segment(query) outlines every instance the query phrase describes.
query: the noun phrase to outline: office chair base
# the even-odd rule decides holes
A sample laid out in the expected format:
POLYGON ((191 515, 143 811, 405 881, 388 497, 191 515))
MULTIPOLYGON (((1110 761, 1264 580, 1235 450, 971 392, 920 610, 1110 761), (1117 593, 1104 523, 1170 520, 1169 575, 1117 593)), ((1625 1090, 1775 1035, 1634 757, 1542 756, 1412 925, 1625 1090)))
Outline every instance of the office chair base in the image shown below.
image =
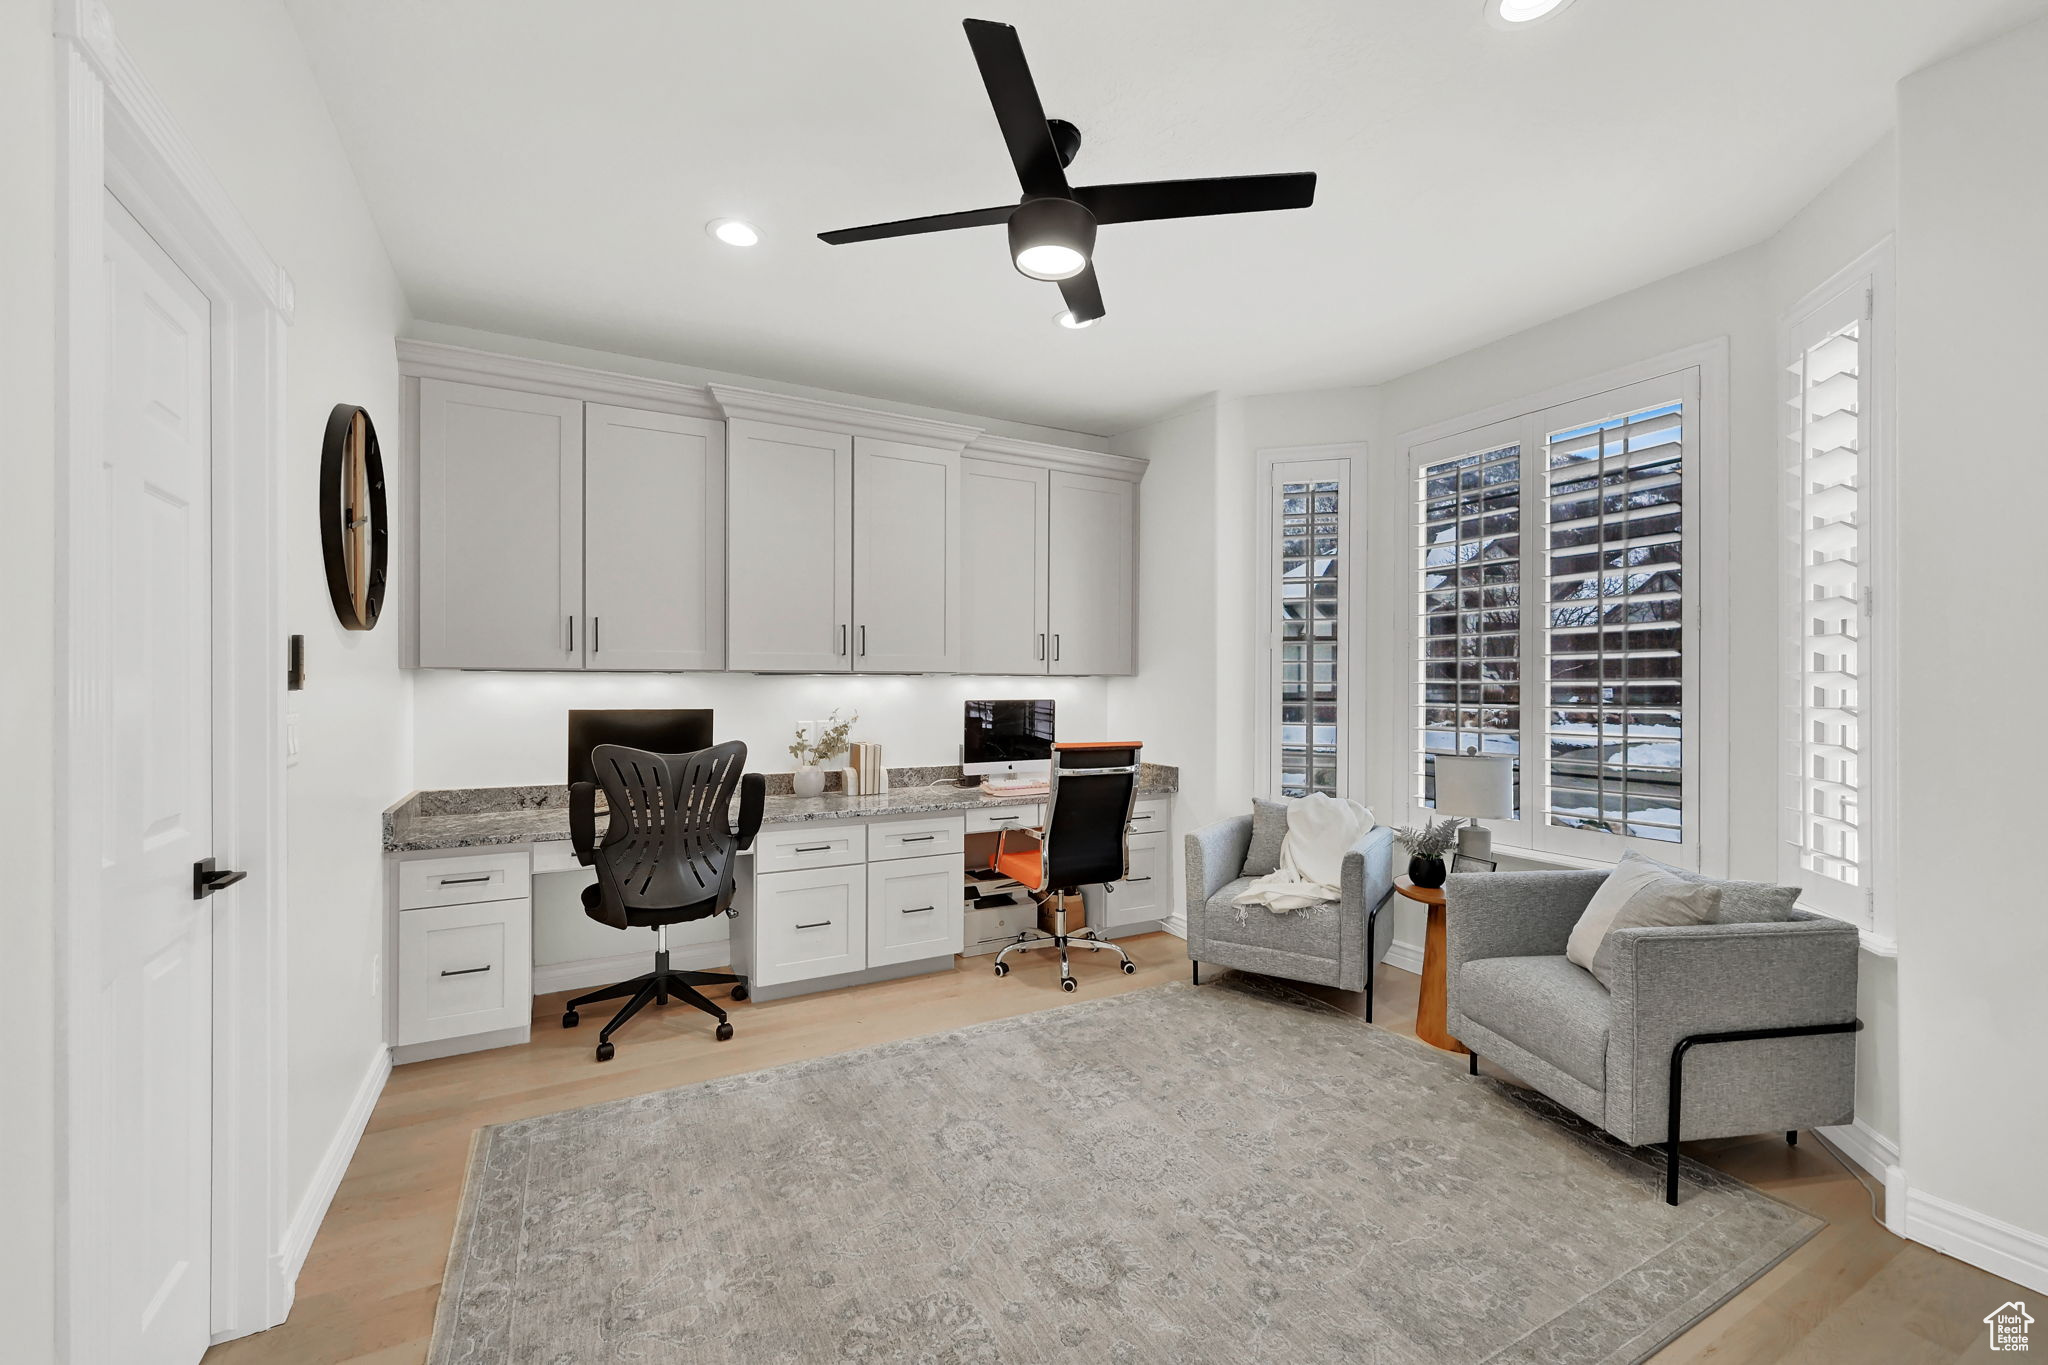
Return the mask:
MULTIPOLYGON (((1017 941, 1001 949, 997 955, 993 970, 998 977, 1009 975, 1010 968, 1006 960, 1010 953, 1046 947, 1059 950, 1061 963, 1060 990, 1071 993, 1078 989, 1078 980, 1072 975, 1069 947, 1085 946, 1092 952, 1106 948, 1119 955, 1123 974, 1135 974, 1137 967, 1120 945, 1101 936, 1097 930, 1085 928, 1071 934, 1060 932, 1049 934, 1036 930, 1027 931, 1019 936, 1017 941)), ((1064 930, 1064 910, 1058 913, 1058 928, 1064 930)))
POLYGON ((731 1039, 734 1031, 725 1011, 694 988, 707 985, 732 985, 731 1000, 747 999, 746 978, 730 974, 687 971, 670 968, 667 950, 657 951, 655 971, 572 999, 566 1006, 561 1025, 566 1029, 580 1024, 580 1007, 625 998, 627 1002, 602 1029, 596 1051, 597 1061, 610 1061, 616 1052, 610 1036, 650 1003, 665 1005, 673 998, 689 1004, 718 1020, 714 1036, 719 1042, 731 1039))

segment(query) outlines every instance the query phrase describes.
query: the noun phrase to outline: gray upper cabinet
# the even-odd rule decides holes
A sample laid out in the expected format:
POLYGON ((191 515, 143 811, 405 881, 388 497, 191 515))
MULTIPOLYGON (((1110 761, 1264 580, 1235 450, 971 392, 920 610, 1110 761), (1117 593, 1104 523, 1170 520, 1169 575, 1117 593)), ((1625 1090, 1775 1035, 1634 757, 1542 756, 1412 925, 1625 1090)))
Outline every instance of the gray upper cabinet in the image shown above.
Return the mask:
POLYGON ((505 669, 580 668, 584 641, 580 624, 583 565, 583 403, 570 399, 423 378, 419 396, 419 526, 418 597, 419 663, 426 667, 505 669))
POLYGON ((706 419, 592 403, 585 405, 585 547, 584 602, 588 618, 585 667, 606 670, 712 670, 725 666, 725 435, 722 423, 706 419))
POLYGON ((850 435, 741 419, 728 421, 728 667, 737 670, 817 672, 850 671, 855 643, 853 627, 854 440, 850 435))
POLYGON ((867 437, 854 438, 854 669, 873 672, 952 672, 960 669, 962 526, 961 457, 958 451, 867 437))
POLYGON ((1045 468, 967 455, 962 460, 962 494, 975 531, 975 550, 962 558, 962 672, 984 674, 1043 674, 1050 660, 1048 555, 1050 551, 1050 472, 1045 468))
POLYGON ((1137 541, 1134 482, 1054 470, 1050 477, 1049 622, 1053 639, 1049 671, 1056 675, 1114 675, 1135 673, 1137 648, 1135 602, 1137 541))

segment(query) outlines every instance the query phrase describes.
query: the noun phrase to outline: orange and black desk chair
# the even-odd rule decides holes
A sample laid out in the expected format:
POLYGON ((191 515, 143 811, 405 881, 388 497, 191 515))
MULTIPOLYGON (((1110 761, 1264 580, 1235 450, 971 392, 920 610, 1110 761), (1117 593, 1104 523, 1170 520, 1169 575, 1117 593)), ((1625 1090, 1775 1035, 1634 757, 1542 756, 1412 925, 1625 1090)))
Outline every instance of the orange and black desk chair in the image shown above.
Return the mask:
POLYGON ((1107 884, 1124 879, 1128 869, 1127 835, 1140 776, 1139 743, 1126 741, 1055 744, 1046 822, 1037 830, 1004 830, 998 844, 994 870, 1018 880, 1039 904, 1056 895, 1055 932, 1028 931, 998 953, 994 969, 998 976, 1009 974, 1008 955, 1040 947, 1055 947, 1061 956, 1061 990, 1076 990, 1068 953, 1069 944, 1083 944, 1095 952, 1105 947, 1119 955, 1124 973, 1135 973, 1136 967, 1123 948, 1089 927, 1070 935, 1066 927, 1065 898, 1089 884, 1107 884))

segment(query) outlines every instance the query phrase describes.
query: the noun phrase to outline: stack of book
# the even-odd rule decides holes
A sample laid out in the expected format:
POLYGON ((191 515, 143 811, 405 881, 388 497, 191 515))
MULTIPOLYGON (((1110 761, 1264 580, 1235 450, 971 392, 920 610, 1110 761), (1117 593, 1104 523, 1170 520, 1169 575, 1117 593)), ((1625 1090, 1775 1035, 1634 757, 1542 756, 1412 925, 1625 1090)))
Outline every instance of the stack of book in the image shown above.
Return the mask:
POLYGON ((847 766, 844 778, 844 790, 847 795, 873 795, 885 793, 888 789, 887 771, 883 763, 881 745, 870 742, 855 742, 849 745, 847 766))

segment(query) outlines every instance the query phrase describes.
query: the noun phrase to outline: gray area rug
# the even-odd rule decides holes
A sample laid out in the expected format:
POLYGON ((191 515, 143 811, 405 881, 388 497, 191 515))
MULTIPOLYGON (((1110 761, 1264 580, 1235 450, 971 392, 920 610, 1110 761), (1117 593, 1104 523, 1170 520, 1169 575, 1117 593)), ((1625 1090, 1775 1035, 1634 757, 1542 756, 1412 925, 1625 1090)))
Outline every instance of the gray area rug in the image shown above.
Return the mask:
POLYGON ((1137 1362, 1630 1362, 1646 1357, 1810 1237, 1822 1221, 1692 1162, 1678 1209, 1663 1204, 1655 1155, 1625 1148, 1535 1094, 1466 1073, 1462 1061, 1287 992, 1231 979, 1217 986, 1172 985, 485 1129, 478 1136, 439 1311, 429 1365, 954 1363, 1137 1362))

